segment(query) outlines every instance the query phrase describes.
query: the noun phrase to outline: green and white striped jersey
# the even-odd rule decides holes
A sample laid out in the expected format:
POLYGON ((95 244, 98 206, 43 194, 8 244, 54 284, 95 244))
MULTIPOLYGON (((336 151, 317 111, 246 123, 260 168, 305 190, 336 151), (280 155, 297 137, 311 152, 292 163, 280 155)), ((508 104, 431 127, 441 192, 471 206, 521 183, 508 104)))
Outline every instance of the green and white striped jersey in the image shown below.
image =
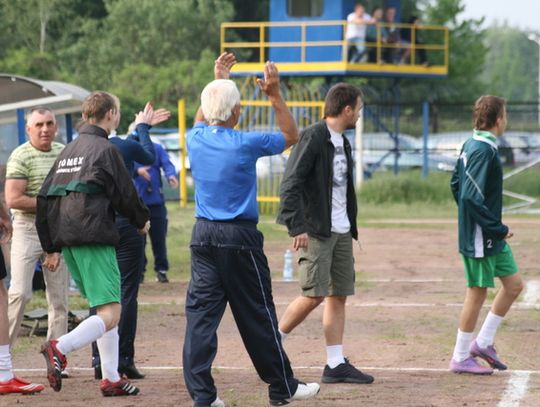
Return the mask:
POLYGON ((458 205, 459 251, 465 256, 477 258, 494 255, 500 253, 506 244, 504 239, 508 232, 508 227, 502 223, 502 169, 495 136, 487 131, 474 130, 473 136, 464 143, 451 180, 451 190, 458 205))

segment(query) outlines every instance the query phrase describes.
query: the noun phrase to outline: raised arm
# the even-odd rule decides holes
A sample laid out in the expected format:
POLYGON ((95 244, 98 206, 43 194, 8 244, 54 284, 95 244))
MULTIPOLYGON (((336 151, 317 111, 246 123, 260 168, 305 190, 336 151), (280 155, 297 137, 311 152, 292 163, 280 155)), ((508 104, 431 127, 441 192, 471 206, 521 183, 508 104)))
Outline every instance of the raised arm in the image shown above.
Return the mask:
POLYGON ((264 74, 264 79, 257 79, 258 84, 263 92, 268 96, 276 115, 276 119, 279 127, 284 136, 287 148, 297 143, 299 138, 297 126, 295 121, 280 92, 279 75, 277 68, 273 62, 268 61, 265 65, 264 74))

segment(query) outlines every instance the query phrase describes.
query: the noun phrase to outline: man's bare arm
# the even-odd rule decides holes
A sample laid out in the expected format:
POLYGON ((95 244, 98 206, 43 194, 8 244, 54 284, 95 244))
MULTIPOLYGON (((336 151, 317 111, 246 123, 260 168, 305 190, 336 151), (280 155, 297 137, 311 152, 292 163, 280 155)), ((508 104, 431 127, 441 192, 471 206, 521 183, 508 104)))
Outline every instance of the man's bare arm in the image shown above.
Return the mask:
POLYGON ((13 209, 21 210, 27 212, 36 212, 36 197, 31 197, 26 194, 27 184, 28 186, 28 180, 24 179, 7 179, 5 186, 5 194, 6 204, 8 208, 13 209))
POLYGON ((273 62, 268 61, 265 65, 264 72, 264 79, 256 79, 262 91, 268 96, 276 115, 276 119, 279 127, 284 136, 287 148, 297 143, 299 138, 298 131, 295 120, 285 102, 280 92, 279 81, 279 74, 277 68, 273 62))

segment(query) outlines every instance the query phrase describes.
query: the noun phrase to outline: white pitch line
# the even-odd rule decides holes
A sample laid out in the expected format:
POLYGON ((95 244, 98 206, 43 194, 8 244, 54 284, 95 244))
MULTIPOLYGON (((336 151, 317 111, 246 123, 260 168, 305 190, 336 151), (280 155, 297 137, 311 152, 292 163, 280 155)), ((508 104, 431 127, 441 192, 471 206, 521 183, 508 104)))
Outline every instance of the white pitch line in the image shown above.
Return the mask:
MULTIPOLYGON (((368 370, 392 372, 427 372, 450 373, 448 368, 436 368, 414 367, 374 367, 362 366, 362 369, 368 370)), ((531 375, 540 375, 540 370, 509 370, 497 372, 497 375, 511 375, 511 380, 514 376, 519 377, 528 377, 531 375)), ((150 366, 138 365, 137 367, 141 370, 153 370, 157 371, 162 370, 183 370, 183 366, 150 366)), ((237 371, 246 370, 253 370, 252 366, 242 367, 216 365, 212 368, 217 369, 237 371)), ((321 371, 324 369, 319 366, 296 366, 292 365, 293 370, 314 370, 321 371)), ((45 372, 47 369, 39 368, 18 368, 14 371, 21 372, 45 372)), ((85 367, 75 367, 69 366, 68 371, 93 371, 93 368, 85 367)))
POLYGON ((526 291, 522 299, 522 303, 530 306, 538 303, 540 299, 540 280, 532 280, 526 282, 526 291))
POLYGON ((510 378, 509 378, 507 386, 499 403, 497 407, 519 407, 521 401, 527 392, 528 384, 531 373, 526 371, 516 371, 512 373, 510 378))
MULTIPOLYGON (((413 284, 418 283, 450 283, 463 282, 463 280, 453 279, 395 279, 390 278, 386 279, 367 279, 359 280, 360 283, 364 282, 377 283, 409 283, 413 284)), ((273 279, 273 282, 280 283, 296 283, 300 280, 296 279, 289 280, 277 279, 273 279)))
MULTIPOLYGON (((438 307, 455 308, 459 308, 464 305, 461 303, 386 303, 377 302, 373 303, 347 303, 347 307, 366 308, 391 308, 395 307, 406 308, 433 308, 438 307)), ((512 308, 516 310, 540 310, 540 303, 533 304, 523 303, 514 303, 512 308)), ((148 306, 161 305, 166 306, 170 305, 177 306, 184 306, 185 302, 139 302, 138 306, 148 306)), ((290 302, 273 301, 275 306, 288 306, 290 302)), ((491 304, 485 304, 482 308, 490 308, 491 304)))
POLYGON ((435 283, 462 282, 462 280, 454 279, 367 279, 365 280, 360 280, 360 282, 364 282, 385 283, 435 283))

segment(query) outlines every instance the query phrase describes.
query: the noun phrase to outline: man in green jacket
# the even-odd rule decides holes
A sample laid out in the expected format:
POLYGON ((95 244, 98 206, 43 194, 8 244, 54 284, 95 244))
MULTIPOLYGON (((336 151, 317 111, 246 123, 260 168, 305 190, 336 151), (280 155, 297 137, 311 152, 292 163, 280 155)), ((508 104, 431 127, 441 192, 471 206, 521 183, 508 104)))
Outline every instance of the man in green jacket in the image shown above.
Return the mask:
POLYGON ((493 345, 496 331, 514 301, 523 289, 523 283, 510 248, 506 241, 514 235, 501 221, 502 205, 502 168, 495 139, 502 135, 507 125, 505 100, 495 96, 482 96, 475 103, 473 116, 474 124, 474 135, 464 144, 451 181, 451 190, 458 205, 459 249, 463 259, 468 286, 463 308, 461 312, 456 343, 449 369, 454 373, 493 374, 493 369, 504 370, 508 367, 500 361, 493 345), (486 297, 488 287, 494 287, 494 277, 500 278, 502 285, 494 300, 490 311, 478 335, 473 342, 472 336, 479 314, 486 297), (491 366, 486 367, 478 363, 476 357, 483 359, 491 366))

